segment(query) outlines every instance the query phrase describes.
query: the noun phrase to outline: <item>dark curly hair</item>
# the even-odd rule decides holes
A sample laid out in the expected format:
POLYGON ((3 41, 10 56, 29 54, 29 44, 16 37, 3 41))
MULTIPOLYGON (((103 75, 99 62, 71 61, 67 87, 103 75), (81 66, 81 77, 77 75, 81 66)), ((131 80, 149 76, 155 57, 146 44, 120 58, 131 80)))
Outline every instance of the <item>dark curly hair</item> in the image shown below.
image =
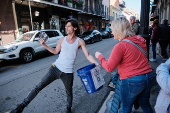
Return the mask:
POLYGON ((77 28, 75 32, 76 35, 80 34, 80 29, 79 28, 78 21, 75 19, 69 19, 67 20, 65 26, 69 21, 73 27, 76 28, 77 28))

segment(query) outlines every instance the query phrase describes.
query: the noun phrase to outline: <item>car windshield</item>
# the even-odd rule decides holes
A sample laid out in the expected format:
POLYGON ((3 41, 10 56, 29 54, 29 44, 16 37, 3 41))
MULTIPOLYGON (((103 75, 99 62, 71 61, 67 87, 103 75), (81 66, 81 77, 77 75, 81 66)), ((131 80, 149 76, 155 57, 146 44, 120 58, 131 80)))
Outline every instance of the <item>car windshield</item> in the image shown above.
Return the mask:
POLYGON ((87 31, 82 34, 83 35, 89 35, 93 32, 91 31, 87 31))
POLYGON ((28 32, 26 33, 25 33, 19 36, 16 40, 17 42, 24 41, 29 41, 35 33, 36 32, 29 32, 31 33, 28 32))

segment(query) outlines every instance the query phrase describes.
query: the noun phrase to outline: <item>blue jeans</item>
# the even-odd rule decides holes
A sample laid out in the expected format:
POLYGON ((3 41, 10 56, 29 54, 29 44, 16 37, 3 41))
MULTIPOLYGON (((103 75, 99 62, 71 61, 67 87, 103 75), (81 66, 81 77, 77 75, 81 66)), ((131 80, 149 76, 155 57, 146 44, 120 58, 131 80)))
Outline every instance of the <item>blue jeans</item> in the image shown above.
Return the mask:
POLYGON ((152 81, 154 77, 152 73, 152 72, 149 73, 140 75, 132 77, 130 77, 126 79, 122 79, 121 82, 121 95, 122 109, 122 113, 131 113, 132 107, 135 100, 137 100, 144 113, 153 113, 153 111, 149 102, 150 95, 150 91, 152 86, 152 81))
POLYGON ((157 42, 153 43, 152 42, 152 46, 153 58, 156 59, 156 46, 157 42))

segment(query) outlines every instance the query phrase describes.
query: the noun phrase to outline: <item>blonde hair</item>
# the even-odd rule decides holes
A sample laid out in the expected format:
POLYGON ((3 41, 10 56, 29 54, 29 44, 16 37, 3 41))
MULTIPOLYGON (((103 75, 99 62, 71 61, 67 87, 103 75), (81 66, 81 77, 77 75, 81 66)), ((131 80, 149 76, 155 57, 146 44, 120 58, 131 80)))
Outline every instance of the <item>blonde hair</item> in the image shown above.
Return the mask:
POLYGON ((114 36, 114 39, 120 39, 121 40, 126 37, 130 37, 136 34, 131 30, 131 27, 129 21, 124 17, 120 17, 118 18, 117 19, 113 21, 111 26, 112 32, 114 36))

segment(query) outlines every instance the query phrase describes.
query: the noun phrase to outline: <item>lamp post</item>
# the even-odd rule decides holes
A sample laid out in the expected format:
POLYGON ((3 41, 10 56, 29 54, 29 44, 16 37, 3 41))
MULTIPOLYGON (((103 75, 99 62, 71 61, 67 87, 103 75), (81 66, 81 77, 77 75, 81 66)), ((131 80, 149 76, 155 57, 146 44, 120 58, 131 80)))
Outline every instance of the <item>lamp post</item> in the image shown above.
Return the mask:
POLYGON ((139 35, 143 37, 144 38, 145 38, 147 47, 148 55, 148 59, 149 57, 149 52, 150 38, 148 31, 149 19, 150 4, 150 0, 141 0, 141 6, 140 21, 140 26, 139 35))

